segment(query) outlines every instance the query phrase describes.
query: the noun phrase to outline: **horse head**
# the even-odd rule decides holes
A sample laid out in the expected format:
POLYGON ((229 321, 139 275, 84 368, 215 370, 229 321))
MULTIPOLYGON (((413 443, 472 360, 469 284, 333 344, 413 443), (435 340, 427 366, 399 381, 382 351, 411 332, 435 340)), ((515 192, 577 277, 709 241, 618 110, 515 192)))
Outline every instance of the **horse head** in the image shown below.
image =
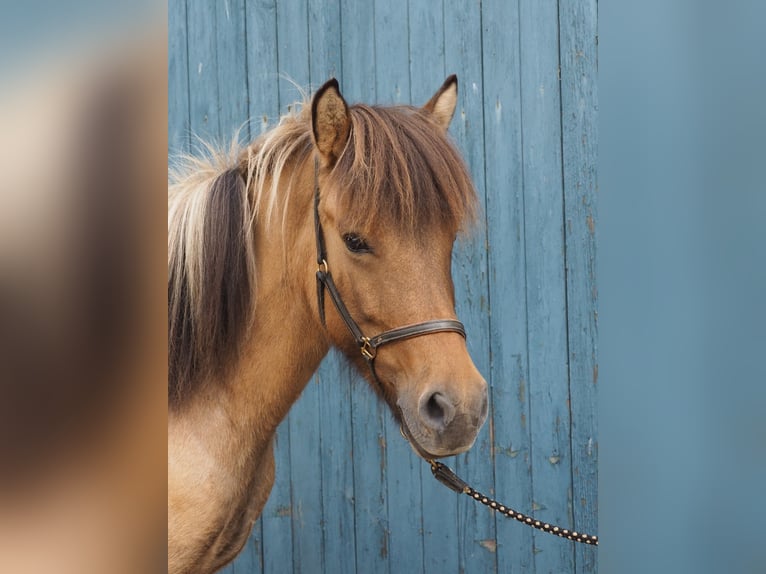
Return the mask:
POLYGON ((458 234, 471 224, 476 207, 476 194, 466 167, 446 133, 457 103, 457 79, 452 75, 423 108, 347 105, 335 80, 328 81, 314 96, 310 110, 315 151, 316 233, 319 260, 317 310, 326 326, 328 337, 365 375, 376 392, 387 402, 413 447, 425 459, 453 455, 469 450, 487 416, 487 385, 470 358, 461 324, 457 321, 451 267, 453 245, 458 234), (326 289, 335 305, 324 303, 326 289))

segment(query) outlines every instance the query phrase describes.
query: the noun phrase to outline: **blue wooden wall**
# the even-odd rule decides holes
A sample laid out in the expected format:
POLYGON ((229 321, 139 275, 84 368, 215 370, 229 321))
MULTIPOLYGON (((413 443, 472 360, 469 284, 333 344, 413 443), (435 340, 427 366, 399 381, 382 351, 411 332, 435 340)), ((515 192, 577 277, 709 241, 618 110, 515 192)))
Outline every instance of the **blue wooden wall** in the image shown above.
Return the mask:
MULTIPOLYGON (((423 104, 451 72, 458 75, 461 95, 451 132, 467 160, 484 207, 484 224, 456 249, 454 269, 459 315, 467 326, 469 351, 490 385, 491 415, 472 451, 447 461, 479 489, 492 494, 519 510, 580 531, 597 532, 597 298, 595 266, 597 119, 597 0, 169 0, 169 140, 171 150, 189 150, 192 133, 227 140, 248 118, 242 137, 253 138, 270 127, 299 95, 285 75, 303 87, 316 87, 335 75, 348 101, 423 104)), ((540 533, 499 516, 438 484, 400 436, 386 408, 331 354, 277 433, 277 484, 244 552, 225 572, 387 573, 596 572, 598 550, 540 533)))

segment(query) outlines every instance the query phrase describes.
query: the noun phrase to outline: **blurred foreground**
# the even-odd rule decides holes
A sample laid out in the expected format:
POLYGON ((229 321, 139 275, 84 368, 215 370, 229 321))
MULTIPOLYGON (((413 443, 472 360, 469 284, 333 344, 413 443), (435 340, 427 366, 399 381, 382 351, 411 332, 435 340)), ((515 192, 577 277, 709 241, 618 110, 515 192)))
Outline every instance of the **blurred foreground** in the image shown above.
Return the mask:
MULTIPOLYGON (((36 42, 40 30, 13 29, 20 42, 12 61, 6 49, 0 63, 0 306, 0 572, 113 573, 155 572, 165 569, 166 417, 165 258, 166 107, 167 103, 165 13, 156 11, 119 25, 109 18, 94 28, 46 22, 34 15, 35 24, 56 29, 54 42, 36 42), (151 26, 140 21, 154 15, 151 26)), ((5 28, 17 20, 5 18, 5 28)))

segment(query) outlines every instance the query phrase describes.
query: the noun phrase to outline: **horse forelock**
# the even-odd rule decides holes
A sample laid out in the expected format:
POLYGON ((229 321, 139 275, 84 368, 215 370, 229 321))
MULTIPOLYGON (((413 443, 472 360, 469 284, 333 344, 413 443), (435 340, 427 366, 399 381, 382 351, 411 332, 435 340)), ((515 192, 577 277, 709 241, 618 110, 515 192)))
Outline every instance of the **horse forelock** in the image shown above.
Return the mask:
POLYGON ((466 230, 476 221, 477 197, 470 175, 458 151, 440 127, 421 110, 409 106, 383 107, 357 104, 350 107, 352 126, 350 140, 332 172, 331 176, 338 191, 345 218, 351 225, 359 229, 368 229, 374 225, 382 225, 400 233, 417 234, 435 225, 455 231, 466 230))

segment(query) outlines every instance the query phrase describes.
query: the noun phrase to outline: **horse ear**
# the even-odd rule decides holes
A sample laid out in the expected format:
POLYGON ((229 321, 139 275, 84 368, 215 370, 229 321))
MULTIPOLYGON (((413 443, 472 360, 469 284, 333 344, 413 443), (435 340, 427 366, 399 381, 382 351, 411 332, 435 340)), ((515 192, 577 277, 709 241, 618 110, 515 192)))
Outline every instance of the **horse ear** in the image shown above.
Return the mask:
POLYGON ((349 136, 351 123, 348 106, 340 93, 337 80, 333 78, 328 81, 317 91, 312 100, 312 125, 314 141, 325 166, 332 167, 343 152, 349 136))
POLYGON ((453 117, 457 102, 458 86, 457 76, 453 74, 448 77, 440 88, 428 102, 421 108, 436 121, 443 129, 446 132, 453 117))

